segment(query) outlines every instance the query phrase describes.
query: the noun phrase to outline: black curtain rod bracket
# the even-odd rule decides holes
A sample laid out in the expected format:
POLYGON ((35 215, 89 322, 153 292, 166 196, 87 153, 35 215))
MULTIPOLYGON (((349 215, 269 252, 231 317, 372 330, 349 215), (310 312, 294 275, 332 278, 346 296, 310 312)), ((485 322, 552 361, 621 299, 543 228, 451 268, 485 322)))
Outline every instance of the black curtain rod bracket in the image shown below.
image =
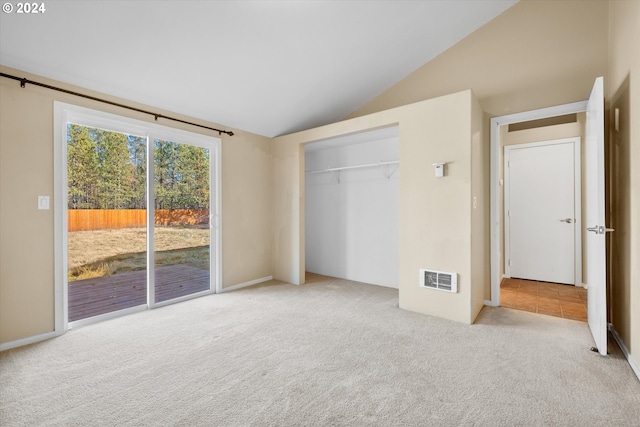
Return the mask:
POLYGON ((0 73, 0 76, 18 81, 20 82, 20 87, 25 88, 26 84, 30 84, 52 90, 103 103, 154 116, 156 122, 160 118, 194 126, 218 132, 219 135, 226 134, 229 136, 234 136, 234 131, 223 130, 195 123, 171 117, 137 108, 111 101, 88 95, 38 82, 4 73, 0 73))

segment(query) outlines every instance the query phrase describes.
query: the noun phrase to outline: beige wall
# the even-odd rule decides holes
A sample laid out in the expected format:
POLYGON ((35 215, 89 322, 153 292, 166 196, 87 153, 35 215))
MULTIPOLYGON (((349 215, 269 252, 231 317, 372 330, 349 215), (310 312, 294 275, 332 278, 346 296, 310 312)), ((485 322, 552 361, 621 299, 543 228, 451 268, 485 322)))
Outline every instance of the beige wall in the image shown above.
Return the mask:
POLYGON ((399 254, 400 272, 399 303, 401 308, 470 323, 471 275, 471 222, 470 211, 471 189, 471 102, 468 91, 458 94, 439 98, 419 104, 423 108, 408 112, 409 121, 400 119, 400 217, 399 254), (454 294, 418 288, 419 268, 425 268, 458 274, 458 293, 454 294), (436 162, 446 162, 444 178, 435 178, 432 164, 436 162))
MULTIPOLYGON (((29 85, 23 90, 16 81, 0 77, 0 344, 53 331, 54 326, 54 206, 48 211, 37 210, 37 195, 53 195, 53 101, 60 101, 148 121, 154 121, 149 116, 29 85)), ((271 244, 271 146, 269 138, 235 130, 235 137, 222 136, 222 259, 223 283, 225 287, 271 275, 272 271, 271 244)), ((2 67, 3 72, 55 85, 188 120, 195 120, 84 90, 20 71, 2 67)), ((204 132, 195 127, 168 122, 163 124, 195 132, 204 132)))
MULTIPOLYGON (((474 262, 472 268, 472 255, 483 256, 480 249, 488 246, 483 234, 488 216, 488 201, 484 199, 484 181, 472 183, 472 151, 478 155, 473 164, 477 167, 486 160, 479 154, 482 150, 482 112, 472 93, 466 91, 361 117, 281 137, 275 138, 273 150, 274 202, 274 278, 297 284, 304 283, 304 158, 302 148, 304 143, 391 125, 398 125, 400 134, 400 188, 399 205, 400 213, 399 252, 400 268, 399 289, 400 307, 406 309, 468 323, 473 322, 482 305, 484 290, 488 285, 488 263, 474 262), (419 288, 419 268, 426 268, 459 273, 459 293, 453 294, 419 288), (446 177, 439 179, 434 176, 434 162, 447 162, 446 177), (472 191, 478 191, 479 210, 472 216, 472 191), (472 227, 480 228, 475 245, 476 250, 472 253, 472 227)), ((473 169, 474 176, 481 178, 486 172, 481 166, 473 169)))
POLYGON ((578 113, 576 116, 576 122, 520 130, 509 132, 507 125, 501 126, 500 130, 501 134, 501 152, 505 146, 529 143, 557 139, 573 137, 580 137, 584 139, 585 122, 586 118, 586 113, 578 113))
POLYGON ((626 1, 609 1, 609 50, 607 79, 605 81, 605 97, 610 108, 610 172, 612 211, 610 223, 616 231, 611 234, 611 282, 610 286, 611 310, 610 321, 637 364, 640 363, 640 261, 640 186, 640 94, 640 2, 634 0, 626 1), (619 132, 614 129, 614 112, 617 107, 620 113, 619 132))
POLYGON ((471 278, 472 282, 471 319, 475 318, 483 308, 485 300, 490 300, 491 291, 490 280, 491 267, 490 246, 490 193, 489 189, 490 161, 490 147, 489 140, 483 140, 483 130, 484 114, 478 100, 472 96, 471 113, 471 223, 471 278))
POLYGON ((273 262, 272 253, 272 226, 271 139, 253 134, 234 130, 235 136, 223 138, 221 167, 222 171, 222 272, 223 288, 266 277, 272 275, 273 262))
POLYGON ((587 99, 595 78, 606 73, 607 45, 607 17, 608 7, 606 1, 558 1, 522 0, 503 13, 347 117, 355 117, 471 88, 486 112, 493 116, 498 116, 587 99))
POLYGON ((273 221, 273 278, 297 285, 304 283, 304 262, 305 252, 304 231, 305 227, 304 215, 297 215, 304 210, 304 153, 303 148, 297 140, 281 140, 275 139, 272 147, 273 207, 272 217, 273 221))

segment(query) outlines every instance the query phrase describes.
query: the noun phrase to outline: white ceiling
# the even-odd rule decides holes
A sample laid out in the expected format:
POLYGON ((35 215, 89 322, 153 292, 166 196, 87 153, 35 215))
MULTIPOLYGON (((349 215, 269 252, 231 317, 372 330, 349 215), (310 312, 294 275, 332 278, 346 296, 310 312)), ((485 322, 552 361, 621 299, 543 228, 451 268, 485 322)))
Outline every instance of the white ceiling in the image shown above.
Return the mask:
POLYGON ((46 1, 44 14, 0 13, 0 64, 178 113, 271 137, 338 121, 514 4, 518 0, 398 1, 46 1))

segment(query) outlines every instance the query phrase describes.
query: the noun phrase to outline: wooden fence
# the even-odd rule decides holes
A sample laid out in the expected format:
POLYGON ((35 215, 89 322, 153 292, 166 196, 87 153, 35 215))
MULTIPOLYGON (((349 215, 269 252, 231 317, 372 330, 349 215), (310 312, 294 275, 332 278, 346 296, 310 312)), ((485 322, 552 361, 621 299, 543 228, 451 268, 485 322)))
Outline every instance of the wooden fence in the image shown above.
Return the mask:
MULTIPOLYGON (((112 210, 85 209, 73 210, 68 210, 68 231, 85 231, 90 230, 123 228, 142 227, 146 226, 146 219, 147 211, 143 209, 134 209, 112 210)), ((154 212, 154 221, 156 225, 205 225, 209 223, 209 210, 174 209, 176 210, 161 209, 154 212)))

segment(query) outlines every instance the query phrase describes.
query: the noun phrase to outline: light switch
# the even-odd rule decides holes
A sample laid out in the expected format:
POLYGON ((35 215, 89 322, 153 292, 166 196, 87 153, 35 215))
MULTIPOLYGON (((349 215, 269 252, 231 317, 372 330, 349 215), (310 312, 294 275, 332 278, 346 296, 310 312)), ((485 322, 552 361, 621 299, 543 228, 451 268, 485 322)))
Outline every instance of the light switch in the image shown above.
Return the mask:
POLYGON ((41 210, 48 210, 50 207, 50 200, 49 196, 38 196, 38 209, 41 210))

